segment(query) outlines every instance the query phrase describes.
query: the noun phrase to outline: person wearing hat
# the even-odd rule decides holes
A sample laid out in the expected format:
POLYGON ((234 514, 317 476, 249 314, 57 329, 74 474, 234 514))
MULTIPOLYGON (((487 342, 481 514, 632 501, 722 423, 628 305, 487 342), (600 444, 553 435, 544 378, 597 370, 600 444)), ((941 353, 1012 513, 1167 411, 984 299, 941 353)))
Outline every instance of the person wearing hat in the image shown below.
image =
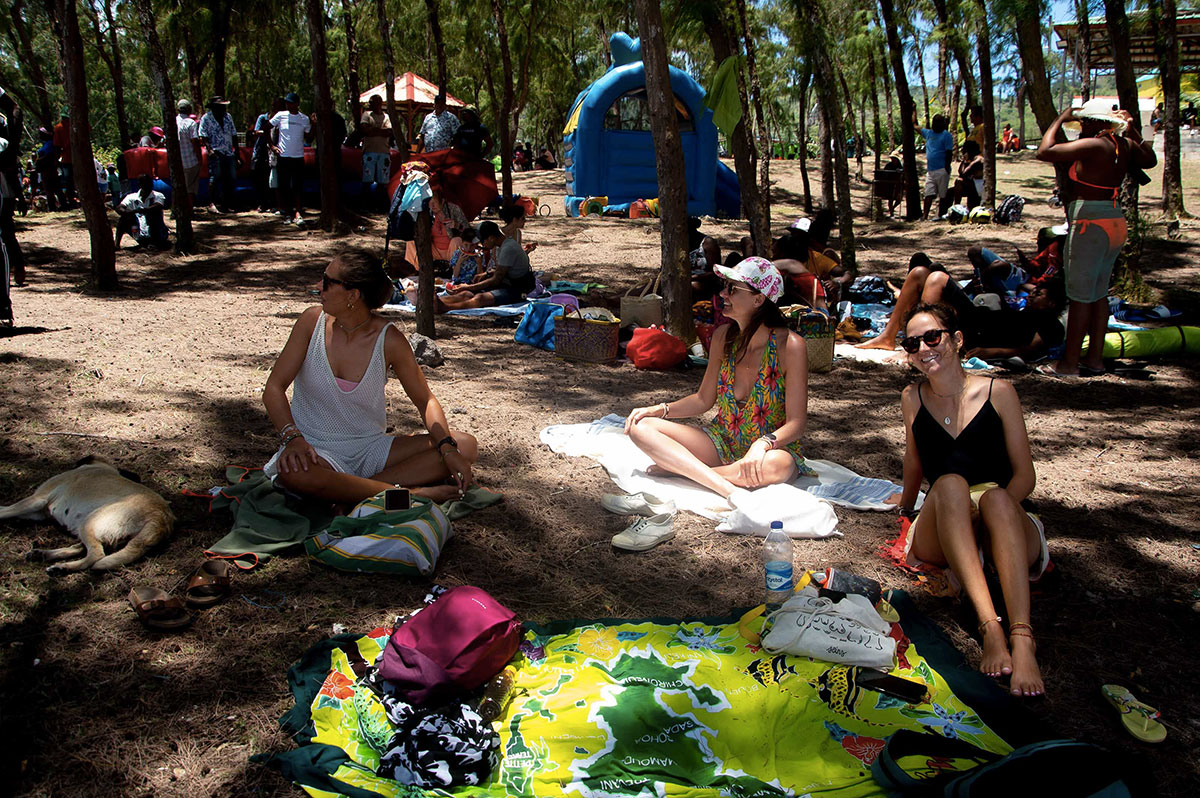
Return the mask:
POLYGON ((1101 346, 1090 346, 1086 360, 1081 362, 1082 339, 1087 334, 1091 341, 1102 341, 1107 331, 1109 309, 1107 298, 1112 270, 1127 235, 1127 225, 1119 199, 1120 187, 1133 164, 1145 170, 1158 162, 1150 143, 1144 141, 1132 116, 1109 100, 1097 98, 1084 103, 1079 109, 1068 108, 1047 128, 1037 151, 1037 159, 1054 163, 1069 163, 1067 216, 1070 229, 1064 254, 1066 292, 1070 301, 1064 355, 1059 361, 1040 366, 1038 371, 1046 376, 1061 377, 1096 376, 1104 373, 1101 346), (1082 129, 1076 141, 1057 141, 1063 123, 1077 121, 1082 129))
POLYGON ((237 136, 233 117, 227 112, 230 101, 220 96, 213 96, 207 103, 208 110, 201 119, 198 129, 198 136, 201 143, 208 151, 209 190, 210 210, 225 212, 231 210, 236 178, 237 162, 235 151, 237 136))
POLYGON ((440 90, 435 98, 433 109, 423 120, 418 137, 423 152, 431 152, 450 148, 453 144, 460 124, 458 118, 446 110, 446 93, 440 90))
POLYGON ((158 126, 154 126, 149 129, 147 134, 141 137, 138 144, 139 147, 158 148, 164 146, 165 134, 162 128, 158 126))
POLYGON ((776 267, 763 257, 748 257, 731 268, 718 265, 713 270, 724 281, 719 295, 730 323, 717 327, 712 336, 709 362, 697 392, 683 398, 635 409, 626 418, 625 429, 637 446, 650 456, 661 472, 681 475, 727 498, 739 490, 792 481, 797 475, 813 473, 805 464, 800 442, 806 425, 808 372, 804 338, 789 330, 777 304, 784 292, 784 279, 776 267), (713 422, 702 428, 680 423, 682 419, 702 416, 715 405, 718 411, 713 422))
POLYGON ((184 191, 176 193, 181 204, 186 203, 189 209, 193 206, 198 189, 201 164, 201 146, 198 136, 198 123, 192 116, 192 103, 187 99, 182 99, 177 102, 177 132, 184 175, 184 191))
POLYGON ((299 112, 300 97, 293 91, 284 96, 285 109, 271 118, 273 150, 277 156, 278 189, 281 207, 287 224, 294 223, 303 224, 301 212, 303 183, 304 149, 306 140, 311 139, 313 128, 310 117, 299 112))
POLYGON ((61 113, 61 121, 54 126, 53 135, 53 144, 57 151, 58 169, 60 176, 59 185, 61 189, 63 211, 77 205, 77 198, 73 176, 73 166, 70 142, 70 113, 69 108, 63 107, 61 113))

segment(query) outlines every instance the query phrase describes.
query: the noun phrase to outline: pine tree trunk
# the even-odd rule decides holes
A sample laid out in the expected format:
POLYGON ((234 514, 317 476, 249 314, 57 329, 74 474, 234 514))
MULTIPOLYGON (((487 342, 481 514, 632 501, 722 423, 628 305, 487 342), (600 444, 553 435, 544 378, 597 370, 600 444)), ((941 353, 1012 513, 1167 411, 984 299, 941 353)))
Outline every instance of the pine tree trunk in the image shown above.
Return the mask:
MULTIPOLYGON (((742 103, 742 116, 729 138, 729 146, 738 180, 743 215, 747 220, 751 233, 759 229, 760 214, 755 161, 749 130, 750 121, 742 86, 745 84, 739 84, 739 99, 742 103)), ((719 10, 714 4, 701 3, 698 10, 713 49, 715 63, 719 65, 727 58, 738 55, 738 48, 734 45, 733 36, 719 10)), ((739 71, 738 81, 743 81, 739 71)))
POLYGON ((93 165, 93 154, 83 48, 75 0, 46 0, 59 50, 61 73, 70 111, 70 141, 75 187, 83 209, 90 240, 92 275, 98 288, 112 291, 119 287, 115 266, 115 243, 104 200, 99 191, 93 165))
POLYGON ((438 84, 442 91, 447 91, 447 73, 445 49, 439 15, 438 0, 425 0, 429 22, 430 31, 435 47, 438 84))
POLYGON ((422 209, 417 215, 414 240, 418 259, 418 296, 416 310, 416 327, 419 334, 432 338, 436 337, 435 322, 435 288, 432 243, 432 219, 429 209, 422 209))
POLYGON ((1181 174, 1179 45, 1177 31, 1177 13, 1175 0, 1151 0, 1150 6, 1160 70, 1161 82, 1164 99, 1163 134, 1164 142, 1164 158, 1162 208, 1166 219, 1173 220, 1186 215, 1181 174))
POLYGON ((505 14, 505 0, 492 0, 492 5, 499 43, 503 76, 503 81, 497 126, 500 133, 502 185, 502 198, 506 203, 513 198, 512 163, 514 142, 516 131, 513 125, 512 114, 514 102, 513 70, 505 14))
POLYGON ((807 59, 803 62, 798 92, 799 90, 799 156, 804 199, 804 209, 807 214, 812 214, 813 210, 811 189, 807 167, 808 151, 809 88, 811 81, 811 66, 807 59))
POLYGON ((1026 144, 1026 84, 1023 77, 1019 77, 1018 87, 1017 85, 1015 104, 1018 115, 1018 136, 1023 149, 1026 144))
POLYGON ((386 82, 385 89, 385 106, 399 151, 400 161, 407 161, 410 154, 412 131, 408 126, 402 125, 395 103, 395 82, 396 78, 395 63, 390 31, 390 23, 385 0, 375 0, 377 19, 381 40, 386 82))
MULTIPOLYGON (((230 20, 233 4, 232 0, 210 0, 210 9, 212 29, 212 45, 211 50, 214 69, 213 73, 214 87, 214 95, 226 96, 227 91, 227 82, 226 73, 227 51, 230 33, 230 20)), ((324 15, 322 7, 322 21, 324 15)))
POLYGON ((968 107, 976 104, 978 96, 968 53, 966 38, 961 29, 950 20, 947 0, 933 0, 936 16, 939 23, 948 33, 948 46, 958 66, 960 79, 966 88, 968 107))
POLYGON ((1091 40, 1088 7, 1091 0, 1075 0, 1078 37, 1078 45, 1075 58, 1081 77, 1081 95, 1083 102, 1087 102, 1091 97, 1091 68, 1090 45, 1091 40))
POLYGON ((881 157, 882 143, 880 113, 878 97, 878 71, 873 49, 868 51, 868 62, 870 86, 869 94, 872 108, 874 143, 874 169, 877 173, 881 168, 881 157))
POLYGON ((773 153, 769 130, 763 109, 761 85, 759 79, 754 41, 748 26, 748 18, 745 0, 737 0, 736 4, 747 61, 747 70, 750 83, 749 89, 754 113, 756 136, 755 144, 758 155, 758 172, 756 185, 758 197, 759 211, 755 225, 751 229, 756 254, 769 258, 771 251, 770 207, 770 187, 769 170, 773 153))
POLYGON ((687 218, 684 158, 676 119, 662 19, 657 0, 635 0, 645 73, 648 105, 656 158, 661 218, 661 277, 665 302, 664 319, 670 333, 689 341, 695 338, 692 310, 690 273, 687 260, 687 218))
POLYGON ((109 45, 111 52, 111 63, 109 64, 113 80, 114 100, 120 143, 122 150, 131 140, 128 118, 125 107, 125 101, 123 71, 123 60, 117 34, 117 28, 113 12, 113 2, 106 0, 103 5, 108 31, 109 45))
MULTIPOLYGON (((822 181, 822 207, 832 210, 836 204, 833 170, 833 149, 830 114, 825 96, 818 90, 818 105, 820 112, 819 144, 822 181)), ((822 79, 818 75, 818 82, 822 79)))
POLYGON ((312 53, 314 92, 317 118, 318 158, 321 204, 319 226, 327 232, 334 233, 339 213, 339 185, 337 172, 340 164, 340 143, 332 137, 334 109, 328 76, 328 59, 324 26, 325 14, 322 0, 305 0, 308 36, 312 53))
POLYGON ((910 221, 918 219, 922 214, 920 190, 917 178, 916 153, 914 138, 916 134, 913 124, 915 105, 909 90, 903 59, 903 51, 896 25, 893 0, 879 0, 886 32, 894 82, 897 95, 902 131, 903 163, 905 178, 906 219, 910 221))
POLYGON ((983 151, 984 159, 984 188, 981 201, 984 208, 996 208, 996 130, 991 58, 991 45, 988 14, 987 0, 975 0, 980 16, 977 34, 977 44, 980 72, 980 90, 982 102, 984 133, 983 151))
MULTIPOLYGON (((164 123, 169 170, 173 186, 184 186, 186 182, 179 140, 174 91, 171 81, 170 72, 156 26, 152 0, 136 0, 136 11, 148 49, 150 71, 157 92, 164 123)), ((194 252, 194 233, 192 223, 192 208, 189 202, 176 200, 173 204, 176 230, 175 249, 176 254, 189 254, 194 252)))
POLYGON ((356 28, 353 16, 355 5, 355 0, 341 0, 342 17, 347 49, 347 105, 348 113, 347 120, 350 124, 350 130, 357 130, 361 124, 362 115, 360 101, 361 92, 359 74, 359 57, 356 28))

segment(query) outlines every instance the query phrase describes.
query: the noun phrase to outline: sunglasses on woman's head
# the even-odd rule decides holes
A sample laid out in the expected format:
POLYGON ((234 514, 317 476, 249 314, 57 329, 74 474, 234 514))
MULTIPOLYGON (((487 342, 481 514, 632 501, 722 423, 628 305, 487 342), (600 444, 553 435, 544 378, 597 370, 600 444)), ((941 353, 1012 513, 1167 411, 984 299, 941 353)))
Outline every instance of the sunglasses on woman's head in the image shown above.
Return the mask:
POLYGON ((901 340, 900 344, 904 351, 911 354, 918 352, 922 341, 930 348, 938 346, 941 342, 944 334, 951 334, 951 331, 946 329, 930 329, 921 334, 912 336, 907 336, 901 340))
POLYGON ((346 282, 343 280, 331 277, 326 274, 322 274, 322 290, 328 290, 331 285, 335 285, 346 286, 346 282))

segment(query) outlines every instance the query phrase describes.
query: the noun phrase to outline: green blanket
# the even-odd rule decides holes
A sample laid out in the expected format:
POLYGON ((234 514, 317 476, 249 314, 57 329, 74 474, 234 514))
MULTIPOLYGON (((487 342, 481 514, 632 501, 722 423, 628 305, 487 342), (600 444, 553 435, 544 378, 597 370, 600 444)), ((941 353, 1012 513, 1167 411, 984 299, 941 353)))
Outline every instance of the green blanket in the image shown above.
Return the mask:
MULTIPOLYGON (((206 551, 207 555, 239 560, 245 568, 266 563, 272 555, 284 553, 299 553, 305 540, 328 528, 333 519, 328 503, 304 501, 291 496, 273 484, 260 469, 231 466, 226 469, 228 485, 212 491, 209 511, 229 509, 234 518, 232 530, 206 551)), ((501 502, 504 496, 475 486, 469 489, 463 497, 443 503, 441 507, 452 522, 476 511, 501 502)))
MULTIPOLYGON (((345 656, 330 640, 313 650, 289 673, 298 704, 282 722, 306 746, 274 757, 264 757, 314 796, 348 795, 567 796, 595 795, 762 796, 861 796, 881 794, 870 775, 870 766, 894 731, 909 729, 962 739, 989 751, 1007 755, 1011 748, 918 652, 895 624, 901 658, 895 674, 923 680, 929 688, 930 701, 915 706, 856 686, 853 669, 800 657, 770 655, 741 637, 736 620, 717 622, 602 621, 529 631, 516 660, 514 698, 496 725, 502 741, 503 761, 486 787, 426 792, 374 775, 380 757, 378 739, 386 739, 386 718, 368 690, 359 690, 345 656)), ((388 630, 378 629, 354 641, 369 663, 386 643, 388 630)))

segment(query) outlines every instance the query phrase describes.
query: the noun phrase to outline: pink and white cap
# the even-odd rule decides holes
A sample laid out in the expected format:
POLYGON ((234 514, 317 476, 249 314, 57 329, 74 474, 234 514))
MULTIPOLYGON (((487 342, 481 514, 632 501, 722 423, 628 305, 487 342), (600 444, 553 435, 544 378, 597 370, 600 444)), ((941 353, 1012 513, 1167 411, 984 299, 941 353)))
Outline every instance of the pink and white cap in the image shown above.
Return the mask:
POLYGON ((717 265, 713 267, 714 272, 729 280, 746 284, 760 292, 771 302, 777 302, 784 292, 784 282, 782 276, 774 264, 762 257, 752 256, 741 261, 733 268, 717 265))

